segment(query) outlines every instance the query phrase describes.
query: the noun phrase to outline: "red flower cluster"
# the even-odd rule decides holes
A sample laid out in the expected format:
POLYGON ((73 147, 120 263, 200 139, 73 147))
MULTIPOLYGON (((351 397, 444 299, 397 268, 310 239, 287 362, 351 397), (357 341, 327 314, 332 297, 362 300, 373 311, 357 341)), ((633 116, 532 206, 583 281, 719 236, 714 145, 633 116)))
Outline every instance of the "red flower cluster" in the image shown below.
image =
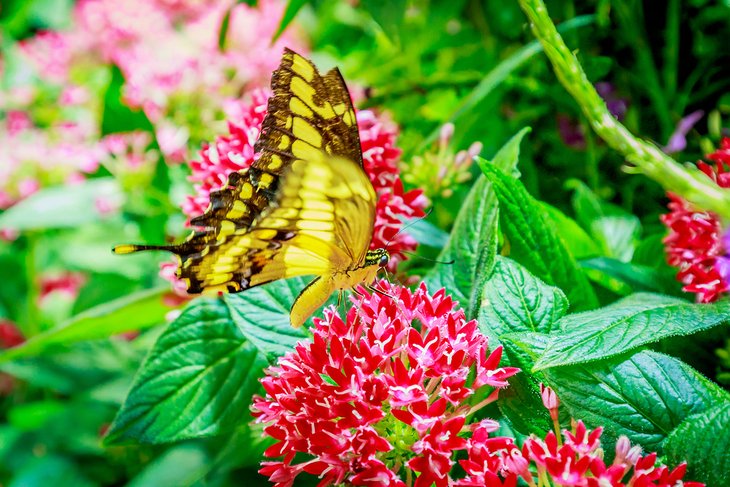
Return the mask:
POLYGON ((190 179, 194 184, 196 194, 188 197, 183 206, 184 213, 190 218, 204 213, 208 205, 211 192, 221 189, 231 173, 249 168, 254 160, 254 145, 259 135, 262 123, 266 113, 268 100, 270 93, 263 90, 253 90, 251 94, 250 102, 232 102, 225 106, 225 110, 228 116, 228 135, 217 137, 214 143, 204 145, 200 153, 200 159, 190 162, 192 172, 190 179))
POLYGON ((261 471, 279 486, 290 486, 302 472, 320 476, 320 485, 342 484, 375 486, 386 485, 447 486, 453 482, 450 473, 455 464, 454 452, 469 447, 467 417, 498 397, 498 388, 507 385, 506 379, 518 372, 516 368, 499 368, 502 348, 489 352, 486 338, 478 331, 476 321, 467 322, 463 313, 441 289, 431 297, 423 284, 414 292, 381 280, 377 285, 387 296, 364 294, 357 298, 344 321, 333 308, 325 310, 325 319, 315 318, 314 341, 299 344, 294 351, 281 358, 262 381, 267 396, 254 398, 253 415, 265 425, 265 433, 278 441, 264 453, 269 458, 284 457, 280 460, 265 462, 261 471), (413 472, 419 473, 413 485, 413 472))
POLYGON ((363 155, 364 167, 379 197, 376 210, 376 218, 371 248, 387 248, 391 257, 389 269, 394 271, 400 261, 406 260, 403 251, 414 251, 418 243, 408 234, 400 231, 403 224, 402 218, 419 218, 425 215, 424 210, 428 202, 421 189, 416 189, 405 192, 398 167, 401 150, 394 145, 398 132, 398 128, 384 117, 377 117, 373 111, 366 110, 357 112, 357 119, 363 155))
MULTIPOLYGON (((726 255, 730 250, 723 245, 721 237, 722 230, 719 219, 714 213, 693 209, 690 204, 678 196, 670 194, 669 213, 661 216, 662 222, 670 229, 670 233, 664 240, 669 264, 679 268, 677 277, 684 284, 683 291, 696 293, 698 302, 712 302, 730 290, 730 278, 726 255)), ((715 166, 702 162, 698 163, 699 168, 722 188, 730 188, 730 138, 723 138, 720 149, 706 157, 715 162, 715 166)))
MULTIPOLYGON (((517 447, 511 438, 499 437, 490 438, 489 434, 496 429, 490 425, 478 426, 468 442, 468 458, 459 462, 468 475, 454 484, 460 486, 515 487, 520 476, 530 486, 610 487, 642 486, 669 487, 703 487, 702 483, 682 480, 686 471, 686 464, 682 464, 671 471, 667 466, 656 464, 657 453, 642 456, 640 447, 631 445, 627 437, 621 435, 616 444, 616 452, 613 462, 608 466, 604 461, 600 441, 602 429, 588 430, 582 421, 572 421, 572 431, 564 430, 560 436, 551 431, 542 439, 533 435, 526 439, 521 448, 517 447)), ((548 388, 543 388, 543 402, 550 411, 554 423, 559 430, 557 419, 558 401, 553 391, 548 388)))

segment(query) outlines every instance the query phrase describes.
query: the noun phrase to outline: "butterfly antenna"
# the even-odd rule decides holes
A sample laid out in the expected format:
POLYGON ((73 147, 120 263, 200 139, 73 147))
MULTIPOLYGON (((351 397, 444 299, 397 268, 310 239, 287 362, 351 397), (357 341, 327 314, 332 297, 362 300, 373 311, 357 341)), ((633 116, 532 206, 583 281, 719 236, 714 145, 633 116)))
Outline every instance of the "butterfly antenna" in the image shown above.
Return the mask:
POLYGON ((413 252, 407 251, 401 251, 402 253, 415 257, 431 262, 438 264, 448 265, 452 265, 455 263, 455 259, 453 259, 449 261, 440 261, 435 259, 431 259, 417 254, 413 252))
POLYGON ((125 244, 117 245, 112 248, 112 252, 118 255, 122 255, 134 253, 142 251, 155 250, 163 250, 177 254, 177 246, 155 245, 143 245, 125 244))
POLYGON ((384 247, 387 249, 389 245, 399 234, 415 224, 420 221, 428 217, 432 213, 433 208, 429 208, 422 217, 418 217, 413 219, 401 227, 392 238, 388 240, 384 247))

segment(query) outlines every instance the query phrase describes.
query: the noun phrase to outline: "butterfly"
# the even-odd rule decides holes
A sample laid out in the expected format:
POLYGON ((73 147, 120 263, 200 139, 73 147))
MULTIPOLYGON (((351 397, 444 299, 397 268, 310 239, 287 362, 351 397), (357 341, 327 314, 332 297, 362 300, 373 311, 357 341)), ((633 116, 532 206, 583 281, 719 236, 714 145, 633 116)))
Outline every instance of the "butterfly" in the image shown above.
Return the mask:
POLYGON ((317 276, 299 294, 291 308, 290 323, 298 328, 337 290, 353 289, 360 284, 371 284, 379 269, 388 265, 389 255, 385 248, 369 250, 373 233, 377 195, 364 169, 357 123, 349 92, 340 71, 336 67, 322 76, 312 62, 286 48, 280 64, 272 76, 271 85, 274 94, 269 100, 260 135, 254 147, 258 156, 249 169, 231 173, 223 188, 210 194, 210 203, 205 213, 190 220, 195 229, 184 242, 173 245, 118 245, 113 249, 118 255, 148 250, 164 250, 175 254, 180 262, 175 275, 185 282, 189 293, 238 292, 279 279, 309 275, 317 276))

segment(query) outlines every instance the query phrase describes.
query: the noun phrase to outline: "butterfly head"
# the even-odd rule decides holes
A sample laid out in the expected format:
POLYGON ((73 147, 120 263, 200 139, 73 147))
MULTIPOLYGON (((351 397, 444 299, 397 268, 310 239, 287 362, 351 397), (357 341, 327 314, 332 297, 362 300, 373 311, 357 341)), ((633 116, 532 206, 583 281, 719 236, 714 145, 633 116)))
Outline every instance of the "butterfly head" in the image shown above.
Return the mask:
POLYGON ((383 248, 368 250, 365 259, 365 266, 377 265, 377 266, 382 268, 387 266, 389 262, 390 257, 388 251, 383 248))

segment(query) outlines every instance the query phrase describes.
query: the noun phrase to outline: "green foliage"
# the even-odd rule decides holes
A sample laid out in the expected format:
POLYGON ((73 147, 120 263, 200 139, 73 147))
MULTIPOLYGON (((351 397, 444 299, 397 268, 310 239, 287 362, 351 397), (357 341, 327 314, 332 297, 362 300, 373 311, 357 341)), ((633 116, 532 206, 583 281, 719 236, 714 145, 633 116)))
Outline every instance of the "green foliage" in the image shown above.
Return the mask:
MULTIPOLYGON (((730 77, 725 46, 730 30, 730 4, 702 0, 668 2, 651 12, 638 0, 587 2, 547 2, 555 25, 534 7, 539 1, 489 2, 286 0, 274 39, 256 39, 262 46, 296 29, 318 65, 340 67, 359 107, 385 112, 398 124, 403 174, 413 171, 412 159, 429 150, 456 153, 479 141, 482 155, 446 188, 436 188, 426 218, 404 220, 404 231, 421 245, 391 281, 426 282, 431 293, 443 287, 488 338, 490 348, 503 347, 502 365, 521 368, 487 414, 515 435, 543 435, 555 427, 540 398, 540 383, 550 385, 561 399, 563 427, 568 416, 604 430, 603 449, 610 460, 613 443, 622 434, 647 451, 658 451, 670 466, 687 460, 688 478, 719 487, 730 484, 730 397, 727 391, 727 341, 730 336, 730 300, 695 305, 667 263, 659 215, 666 212, 665 188, 678 192, 706 209, 727 214, 727 194, 690 165, 681 166, 660 151, 680 120, 696 109, 707 114, 686 136, 687 148, 676 155, 678 161, 695 161, 714 149, 728 126, 730 77), (444 123, 456 124, 445 148, 439 146, 444 123), (624 106, 618 117, 606 111, 611 102, 624 106), (592 86, 610 87, 604 103, 592 86)), ((160 258, 152 254, 124 259, 109 252, 119 242, 169 243, 187 232, 179 205, 191 191, 189 166, 202 146, 226 130, 223 106, 204 111, 202 98, 168 98, 165 116, 130 106, 124 60, 76 59, 67 83, 84 88, 89 110, 59 101, 62 87, 23 55, 24 43, 40 31, 73 29, 71 0, 9 0, 0 7, 1 85, 0 123, 7 124, 28 90, 33 88, 28 116, 39 133, 77 115, 98 137, 135 131, 147 133, 155 156, 147 172, 126 174, 108 160, 82 183, 66 184, 63 173, 48 175, 37 192, 0 211, 1 324, 14 323, 26 341, 0 352, 0 484, 9 486, 208 485, 224 487, 245 481, 268 486, 257 472, 269 444, 261 424, 251 424, 250 405, 266 368, 312 335, 289 325, 289 307, 308 279, 279 281, 238 294, 185 300, 158 277, 160 258), (164 160, 162 129, 169 122, 190 131, 184 164, 164 160), (71 272, 83 275, 74 293, 51 289, 53 279, 71 272)), ((251 33, 232 31, 234 7, 230 7, 211 35, 228 56, 253 55, 234 51, 238 39, 251 33)), ((36 177, 38 168, 29 163, 14 183, 0 182, 0 192, 36 177)), ((2 158, 15 149, 4 124, 2 158)), ((265 80, 253 80, 238 92, 225 92, 233 100, 265 80)), ((454 158, 433 170, 433 174, 453 170, 454 158)), ((210 71, 224 80, 241 74, 210 71)))
POLYGON ((138 372, 130 392, 112 425, 106 440, 109 444, 132 439, 150 443, 157 443, 218 434, 233 430, 247 413, 252 393, 258 390, 258 379, 267 360, 255 346, 242 338, 241 333, 234 327, 229 306, 217 300, 198 300, 184 311, 162 334, 138 372))

